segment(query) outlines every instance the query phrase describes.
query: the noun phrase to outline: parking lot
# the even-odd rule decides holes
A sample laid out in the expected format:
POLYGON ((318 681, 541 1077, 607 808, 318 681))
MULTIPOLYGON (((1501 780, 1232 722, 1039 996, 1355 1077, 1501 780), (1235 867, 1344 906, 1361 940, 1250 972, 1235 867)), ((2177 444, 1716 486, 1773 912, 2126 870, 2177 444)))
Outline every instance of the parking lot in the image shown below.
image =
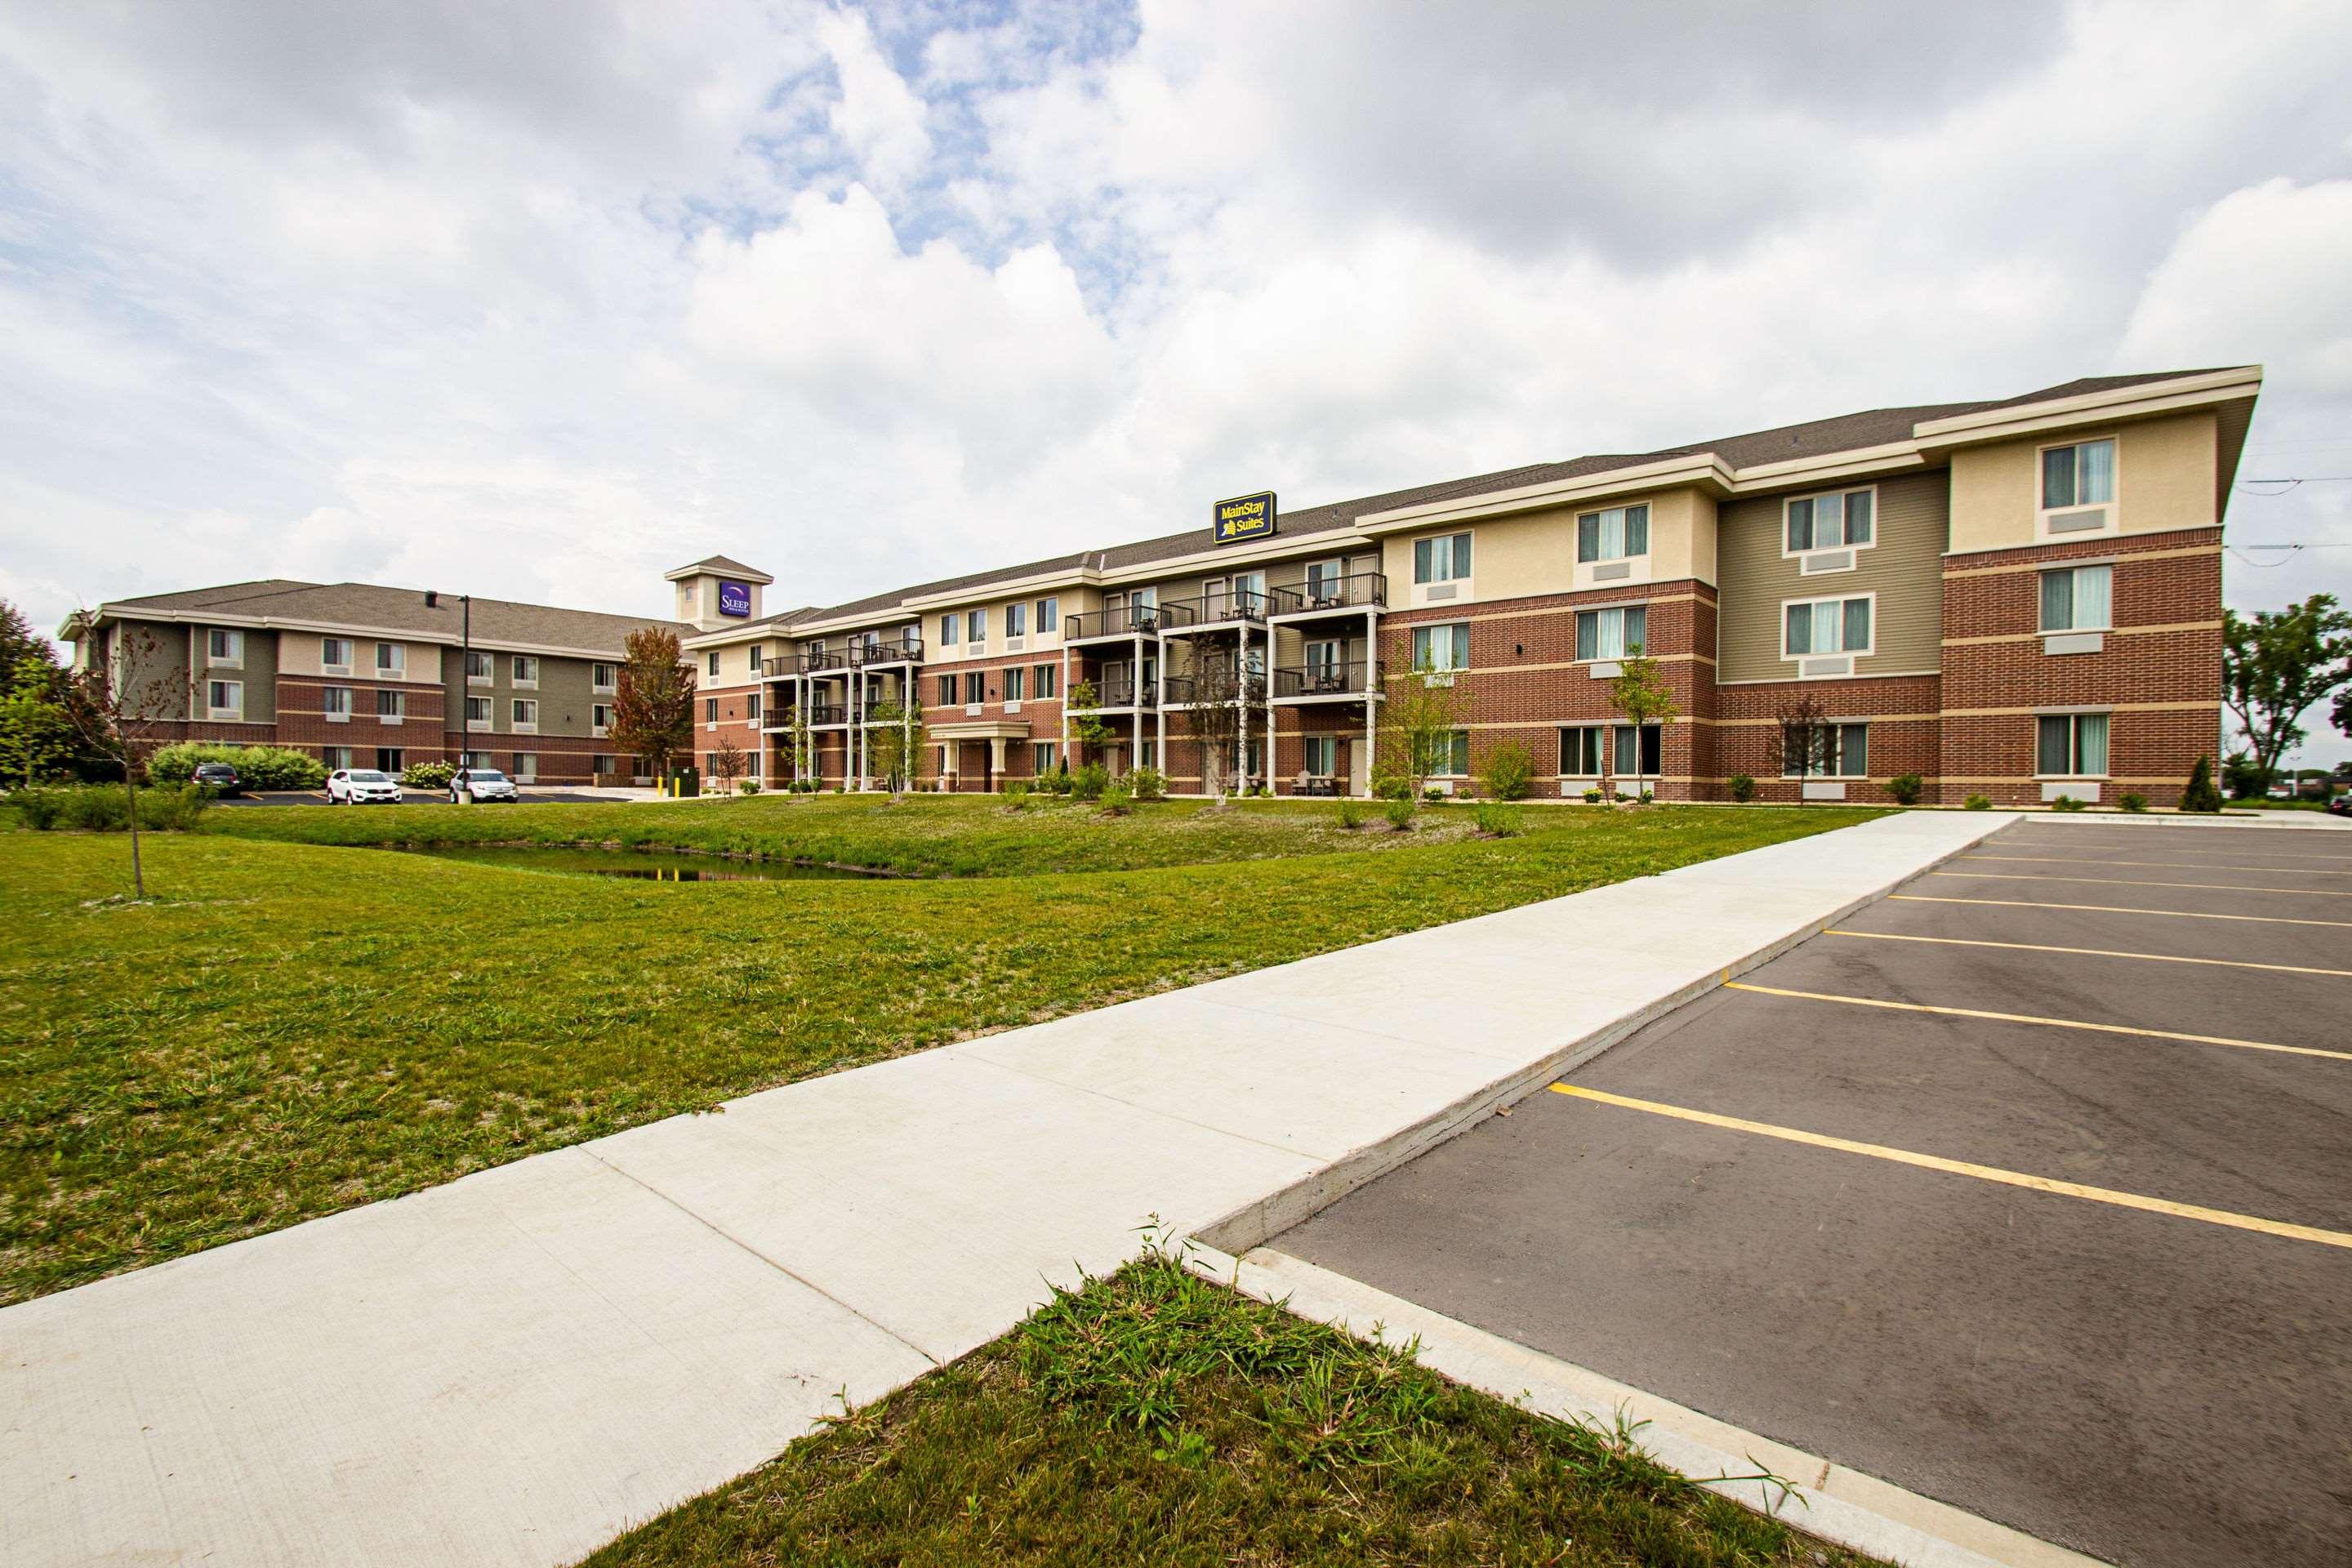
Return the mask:
POLYGON ((2037 822, 2018 825, 1834 928, 1643 1030, 1561 1081, 1273 1240, 1270 1247, 1748 1428, 2112 1563, 2172 1565, 2352 1563, 2352 834, 2263 828, 2112 826, 2037 822))
MULTIPOLYGON (((222 797, 215 804, 230 807, 326 805, 331 804, 324 791, 268 791, 222 797)), ((610 803, 628 798, 609 791, 601 794, 587 790, 527 788, 519 796, 527 805, 551 802, 610 803)), ((451 804, 445 791, 410 787, 403 790, 403 805, 451 804)))

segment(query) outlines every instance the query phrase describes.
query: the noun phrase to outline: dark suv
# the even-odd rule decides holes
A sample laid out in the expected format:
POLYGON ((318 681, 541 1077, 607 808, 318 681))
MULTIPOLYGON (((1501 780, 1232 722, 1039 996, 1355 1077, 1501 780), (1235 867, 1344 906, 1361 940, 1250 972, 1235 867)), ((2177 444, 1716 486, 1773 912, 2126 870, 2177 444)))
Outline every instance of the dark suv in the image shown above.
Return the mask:
POLYGON ((201 763, 194 769, 191 778, 193 784, 224 796, 240 795, 244 791, 243 782, 234 767, 227 763, 201 763))

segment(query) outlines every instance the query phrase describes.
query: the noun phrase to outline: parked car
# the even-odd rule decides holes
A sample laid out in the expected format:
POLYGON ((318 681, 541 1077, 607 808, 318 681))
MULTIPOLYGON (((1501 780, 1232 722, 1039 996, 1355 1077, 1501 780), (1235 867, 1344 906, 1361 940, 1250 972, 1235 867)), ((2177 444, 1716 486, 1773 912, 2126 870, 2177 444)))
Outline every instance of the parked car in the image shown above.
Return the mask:
POLYGON ((402 792, 396 780, 387 773, 374 770, 345 770, 331 772, 327 782, 327 793, 330 805, 401 804, 402 792))
POLYGON ((452 778, 449 787, 449 797, 452 803, 481 803, 494 801, 516 802, 518 795, 514 782, 496 769, 469 768, 458 770, 452 778))
POLYGON ((242 780, 232 764, 215 762, 198 763, 192 772, 190 783, 223 796, 242 795, 245 787, 242 780))
POLYGON ((2329 801, 2326 808, 2330 814, 2348 816, 2352 816, 2352 790, 2336 794, 2329 801))

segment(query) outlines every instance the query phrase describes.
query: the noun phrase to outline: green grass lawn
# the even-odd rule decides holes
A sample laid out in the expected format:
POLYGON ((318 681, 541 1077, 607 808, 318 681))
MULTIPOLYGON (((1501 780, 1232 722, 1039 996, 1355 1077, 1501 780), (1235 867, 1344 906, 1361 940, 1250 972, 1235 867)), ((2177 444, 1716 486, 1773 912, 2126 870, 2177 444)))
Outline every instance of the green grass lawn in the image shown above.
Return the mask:
POLYGON ((1201 1279, 1158 1256, 1047 1305, 1010 1335, 789 1449, 771 1464, 640 1527, 586 1560, 588 1568, 762 1568, 773 1564, 1179 1564, 1643 1565, 1646 1568, 1853 1568, 1868 1562, 1707 1493, 1608 1435, 1544 1418, 1436 1376, 1402 1348, 1369 1345, 1201 1279))
POLYGON ((1206 813, 1173 802, 1118 822, 1068 805, 1023 815, 968 798, 891 808, 870 801, 698 806, 215 810, 224 831, 145 837, 150 903, 128 905, 127 845, 121 836, 0 833, 0 1302, 23 1300, 814 1074, 1847 825, 1875 814, 1848 809, 1528 811, 1523 837, 1480 840, 1453 811, 1430 833, 1341 835, 1328 805, 1206 813), (756 849, 884 865, 1038 865, 1046 873, 932 879, 655 884, 520 870, 276 838, 320 833, 416 837, 411 817, 515 832, 618 834, 614 816, 638 814, 647 832, 756 849), (1064 867, 1124 856, 1146 868, 1072 873, 1064 867))

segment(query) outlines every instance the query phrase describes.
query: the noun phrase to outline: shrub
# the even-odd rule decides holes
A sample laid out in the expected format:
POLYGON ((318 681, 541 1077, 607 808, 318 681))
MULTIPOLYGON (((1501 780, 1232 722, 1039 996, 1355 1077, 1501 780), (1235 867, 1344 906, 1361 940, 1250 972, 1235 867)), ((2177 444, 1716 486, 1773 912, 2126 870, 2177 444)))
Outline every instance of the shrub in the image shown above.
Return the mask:
POLYGON ((2148 801, 2143 794, 2128 792, 2121 795, 2118 802, 2120 808, 2127 814, 2145 814, 2148 809, 2148 801))
POLYGON ((1415 803, 1408 796, 1392 799, 1385 806, 1385 815, 1392 828, 1402 831, 1410 830, 1412 825, 1415 812, 1415 803))
MULTIPOLYGON (((124 831, 129 824, 125 791, 118 784, 96 784, 63 788, 19 790, 8 797, 28 826, 43 832, 58 827, 100 832, 124 831)), ((192 829, 212 801, 211 792, 190 784, 143 787, 138 794, 139 826, 144 831, 184 831, 192 829)))
POLYGON ((1101 807, 1104 815, 1116 816, 1129 814, 1132 808, 1133 793, 1125 780, 1111 782, 1101 792, 1101 807))
POLYGON ((235 767, 247 788, 268 791, 316 789, 323 786, 327 771, 320 758, 303 752, 275 746, 235 746, 218 742, 182 742, 159 748, 147 761, 147 777, 163 784, 185 784, 200 763, 224 763, 235 767))
POLYGON ((740 794, 747 795, 756 795, 762 792, 762 783, 757 778, 746 778, 740 782, 738 787, 740 794))
POLYGON ((1377 798, 1387 800, 1408 799, 1411 795, 1411 781, 1402 774, 1383 769, 1375 769, 1370 781, 1372 794, 1377 798))
POLYGON ((2051 803, 2053 810, 2063 813, 2081 812, 2085 808, 2085 802, 2067 795, 2062 794, 2051 803))
POLYGON ((428 790, 444 790, 450 784, 457 771, 455 765, 446 762, 424 762, 409 765, 402 772, 399 781, 404 787, 428 790))
POLYGON ((1530 792, 1536 771, 1535 761, 1526 746, 1516 740, 1507 740, 1488 748, 1481 761, 1479 774, 1486 792, 1498 801, 1524 800, 1530 792))
POLYGON ((1885 787, 1887 793, 1898 805, 1909 806, 1916 804, 1924 791, 1924 777, 1914 773, 1895 776, 1887 781, 1885 787))
POLYGON ((1964 802, 1965 809, 1972 811, 1986 811, 1991 808, 1991 803, 1989 797, 1979 793, 1969 795, 1964 802))
POLYGON ((1519 812, 1499 803, 1480 803, 1475 810, 1478 832, 1491 837, 1505 837, 1515 836, 1520 831, 1519 812))
POLYGON ((1166 776, 1161 771, 1152 767, 1140 767, 1129 772, 1127 781, 1136 800, 1149 802, 1165 799, 1167 784, 1166 776))
POLYGON ((2222 809, 2222 800, 2213 782, 2210 757, 2200 754, 2194 765, 2180 803, 2180 809, 2185 812, 2217 813, 2222 809))
POLYGON ((1353 830, 1360 826, 1365 818, 1365 810, 1363 803, 1352 797, 1342 796, 1336 803, 1337 818, 1340 828, 1347 830, 1353 830))
POLYGON ((1076 770, 1071 777, 1070 793, 1074 799, 1087 802, 1099 801, 1110 781, 1108 770, 1102 763, 1090 762, 1076 770))
POLYGON ((1015 812, 1030 810, 1034 790, 1029 782, 1015 780, 1006 782, 1002 792, 1007 801, 1007 809, 1015 812))
POLYGON ((1654 804, 1654 792, 1643 788, 1639 796, 1639 803, 1644 805, 1654 804))
POLYGON ((1450 798, 1447 791, 1434 784, 1424 785, 1423 799, 1433 803, 1443 803, 1450 798))
POLYGON ((1041 781, 1045 789, 1055 795, 1065 796, 1071 795, 1073 787, 1072 776, 1066 765, 1058 767, 1041 781))
POLYGON ((64 813, 68 791, 49 787, 26 787, 11 792, 6 802, 16 810, 26 826, 37 831, 47 831, 54 827, 64 813))
POLYGON ((1583 798, 1587 804, 1599 804, 1602 798, 1601 791, 1597 787, 1589 787, 1583 793, 1583 798))
POLYGON ((1746 804, 1751 802, 1756 795, 1756 780, 1750 775, 1739 773, 1732 776, 1728 782, 1731 797, 1736 803, 1746 804))

